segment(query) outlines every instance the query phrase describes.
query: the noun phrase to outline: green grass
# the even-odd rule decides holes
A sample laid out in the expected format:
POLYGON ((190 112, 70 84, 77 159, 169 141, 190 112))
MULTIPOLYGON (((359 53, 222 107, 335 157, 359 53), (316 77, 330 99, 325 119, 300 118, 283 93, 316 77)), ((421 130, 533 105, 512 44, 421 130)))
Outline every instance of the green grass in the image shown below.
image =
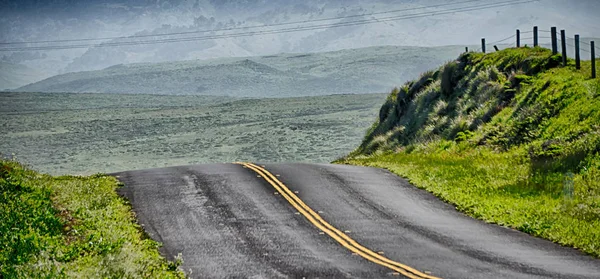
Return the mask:
POLYGON ((177 268, 182 261, 169 262, 160 256, 158 250, 159 244, 145 236, 140 226, 136 224, 132 211, 126 201, 116 194, 118 183, 115 178, 100 174, 87 177, 73 176, 54 177, 33 171, 14 161, 0 160, 0 167, 0 259, 0 278, 184 278, 183 273, 177 268))
POLYGON ((568 246, 572 246, 600 258, 600 79, 590 79, 590 61, 584 61, 580 70, 575 69, 572 59, 565 68, 560 63, 561 57, 541 48, 514 48, 488 54, 468 53, 434 71, 424 73, 420 78, 392 91, 380 111, 379 117, 368 132, 361 146, 345 158, 337 162, 382 167, 409 179, 415 186, 428 190, 473 217, 513 228, 568 246))
POLYGON ((516 152, 499 153, 484 149, 474 149, 468 152, 460 151, 461 147, 452 143, 440 144, 447 150, 416 150, 411 153, 393 153, 373 155, 365 158, 346 159, 343 163, 384 168, 407 179, 413 184, 432 193, 441 199, 456 206, 457 210, 487 222, 509 227, 565 245, 575 247, 593 256, 600 257, 600 193, 598 186, 600 179, 600 172, 597 167, 574 176, 575 190, 572 198, 563 195, 563 183, 569 179, 561 173, 549 175, 531 175, 527 158, 516 152))

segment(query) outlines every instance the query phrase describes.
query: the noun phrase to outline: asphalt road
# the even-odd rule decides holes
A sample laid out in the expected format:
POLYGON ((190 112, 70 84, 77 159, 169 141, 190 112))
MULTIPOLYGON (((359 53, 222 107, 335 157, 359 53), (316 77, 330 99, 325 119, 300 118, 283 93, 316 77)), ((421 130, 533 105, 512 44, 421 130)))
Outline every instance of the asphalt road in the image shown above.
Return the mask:
POLYGON ((211 164, 131 171, 114 174, 126 185, 119 191, 131 201, 140 222, 152 238, 164 244, 160 251, 170 259, 181 252, 184 261, 183 270, 193 278, 402 278, 401 269, 412 278, 600 278, 600 261, 568 248, 509 229, 469 218, 425 191, 417 189, 395 175, 380 169, 341 165, 313 164, 265 164, 265 168, 274 178, 258 169, 235 164, 211 164), (317 220, 320 216, 332 228, 317 220), (367 249, 361 251, 352 241, 367 249), (276 178, 286 189, 277 186, 276 178), (418 270, 410 273, 406 268, 418 270), (314 219, 310 214, 319 214, 314 219))

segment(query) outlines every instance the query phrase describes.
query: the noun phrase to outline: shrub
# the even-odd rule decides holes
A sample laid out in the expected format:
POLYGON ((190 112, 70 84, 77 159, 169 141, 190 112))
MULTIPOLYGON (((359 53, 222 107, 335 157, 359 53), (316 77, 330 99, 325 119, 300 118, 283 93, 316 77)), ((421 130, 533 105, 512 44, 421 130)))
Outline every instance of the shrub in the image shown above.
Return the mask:
POLYGON ((461 75, 457 72, 459 71, 458 62, 454 61, 446 64, 441 71, 441 90, 442 94, 446 97, 450 96, 454 92, 454 88, 458 81, 458 77, 461 75))
POLYGON ((433 71, 428 71, 421 74, 418 80, 410 84, 408 92, 407 91, 409 98, 410 98, 427 86, 435 80, 434 76, 435 72, 433 71))

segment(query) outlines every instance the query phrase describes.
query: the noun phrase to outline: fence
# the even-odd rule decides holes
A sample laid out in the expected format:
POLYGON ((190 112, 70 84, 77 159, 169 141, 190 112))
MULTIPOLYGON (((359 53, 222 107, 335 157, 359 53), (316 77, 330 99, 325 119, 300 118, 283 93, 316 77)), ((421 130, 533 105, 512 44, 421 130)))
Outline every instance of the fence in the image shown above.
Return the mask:
MULTIPOLYGON (((534 26, 532 31, 527 31, 521 32, 521 30, 517 29, 515 34, 505 38, 487 44, 485 38, 481 38, 481 48, 475 50, 486 53, 487 46, 493 46, 495 51, 499 51, 501 47, 521 47, 524 42, 526 47, 528 45, 525 43, 531 41, 534 47, 546 47, 552 50, 552 54, 558 54, 559 42, 560 44, 562 61, 563 66, 567 66, 568 50, 570 46, 574 51, 574 56, 576 69, 581 69, 581 53, 582 51, 590 54, 591 66, 591 77, 596 79, 596 59, 600 57, 596 57, 596 49, 595 42, 591 40, 588 42, 580 40, 580 34, 575 34, 571 43, 567 37, 565 30, 560 30, 560 33, 557 32, 557 28, 552 26, 550 30, 540 30, 538 26, 534 26), (540 43, 540 40, 551 40, 548 42, 540 43), (516 41, 513 43, 508 43, 512 39, 516 41), (522 37, 522 35, 528 35, 532 34, 528 37, 522 37), (585 47, 581 47, 582 43, 585 47)), ((464 49, 468 52, 468 48, 464 49)))

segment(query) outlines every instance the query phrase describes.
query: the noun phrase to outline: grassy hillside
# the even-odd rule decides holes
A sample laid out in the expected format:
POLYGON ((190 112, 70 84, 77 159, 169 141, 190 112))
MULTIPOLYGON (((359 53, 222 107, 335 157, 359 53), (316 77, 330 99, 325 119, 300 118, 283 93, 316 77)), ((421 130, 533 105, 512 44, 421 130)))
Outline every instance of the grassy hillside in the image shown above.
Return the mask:
POLYGON ((114 66, 98 71, 70 73, 56 76, 18 89, 23 92, 62 92, 170 94, 185 94, 248 97, 274 97, 307 96, 336 94, 385 92, 392 88, 395 80, 414 78, 414 74, 435 66, 456 56, 464 48, 456 46, 429 48, 388 46, 346 50, 322 53, 298 54, 285 54, 261 57, 239 58, 230 58, 162 63, 131 64, 114 66))
POLYGON ((0 90, 11 89, 15 89, 34 82, 41 80, 44 76, 42 72, 36 70, 23 65, 4 62, 0 62, 0 90))
POLYGON ((24 162, 38 170, 54 174, 90 174, 98 172, 106 173, 126 170, 214 162, 250 161, 291 162, 297 161, 312 162, 328 162, 349 152, 359 143, 374 114, 385 100, 385 94, 339 95, 294 98, 258 99, 238 99, 226 97, 123 94, 0 93, 0 153, 15 154, 19 161, 24 162))
POLYGON ((159 244, 146 237, 140 226, 135 223, 135 219, 127 203, 116 194, 117 182, 115 178, 98 174, 89 177, 71 176, 54 177, 34 172, 13 161, 0 159, 0 260, 0 278, 184 278, 183 273, 178 270, 179 261, 169 262, 160 256, 157 248, 159 244))
POLYGON ((489 54, 467 53, 435 70, 423 73, 421 77, 394 90, 380 110, 378 120, 372 125, 361 146, 340 162, 383 167, 407 178, 416 185, 455 205, 460 210, 480 219, 510 227, 566 245, 575 247, 595 256, 600 256, 600 79, 590 79, 590 61, 584 61, 581 70, 576 70, 572 60, 567 67, 560 66, 561 57, 541 48, 513 48, 489 54))

